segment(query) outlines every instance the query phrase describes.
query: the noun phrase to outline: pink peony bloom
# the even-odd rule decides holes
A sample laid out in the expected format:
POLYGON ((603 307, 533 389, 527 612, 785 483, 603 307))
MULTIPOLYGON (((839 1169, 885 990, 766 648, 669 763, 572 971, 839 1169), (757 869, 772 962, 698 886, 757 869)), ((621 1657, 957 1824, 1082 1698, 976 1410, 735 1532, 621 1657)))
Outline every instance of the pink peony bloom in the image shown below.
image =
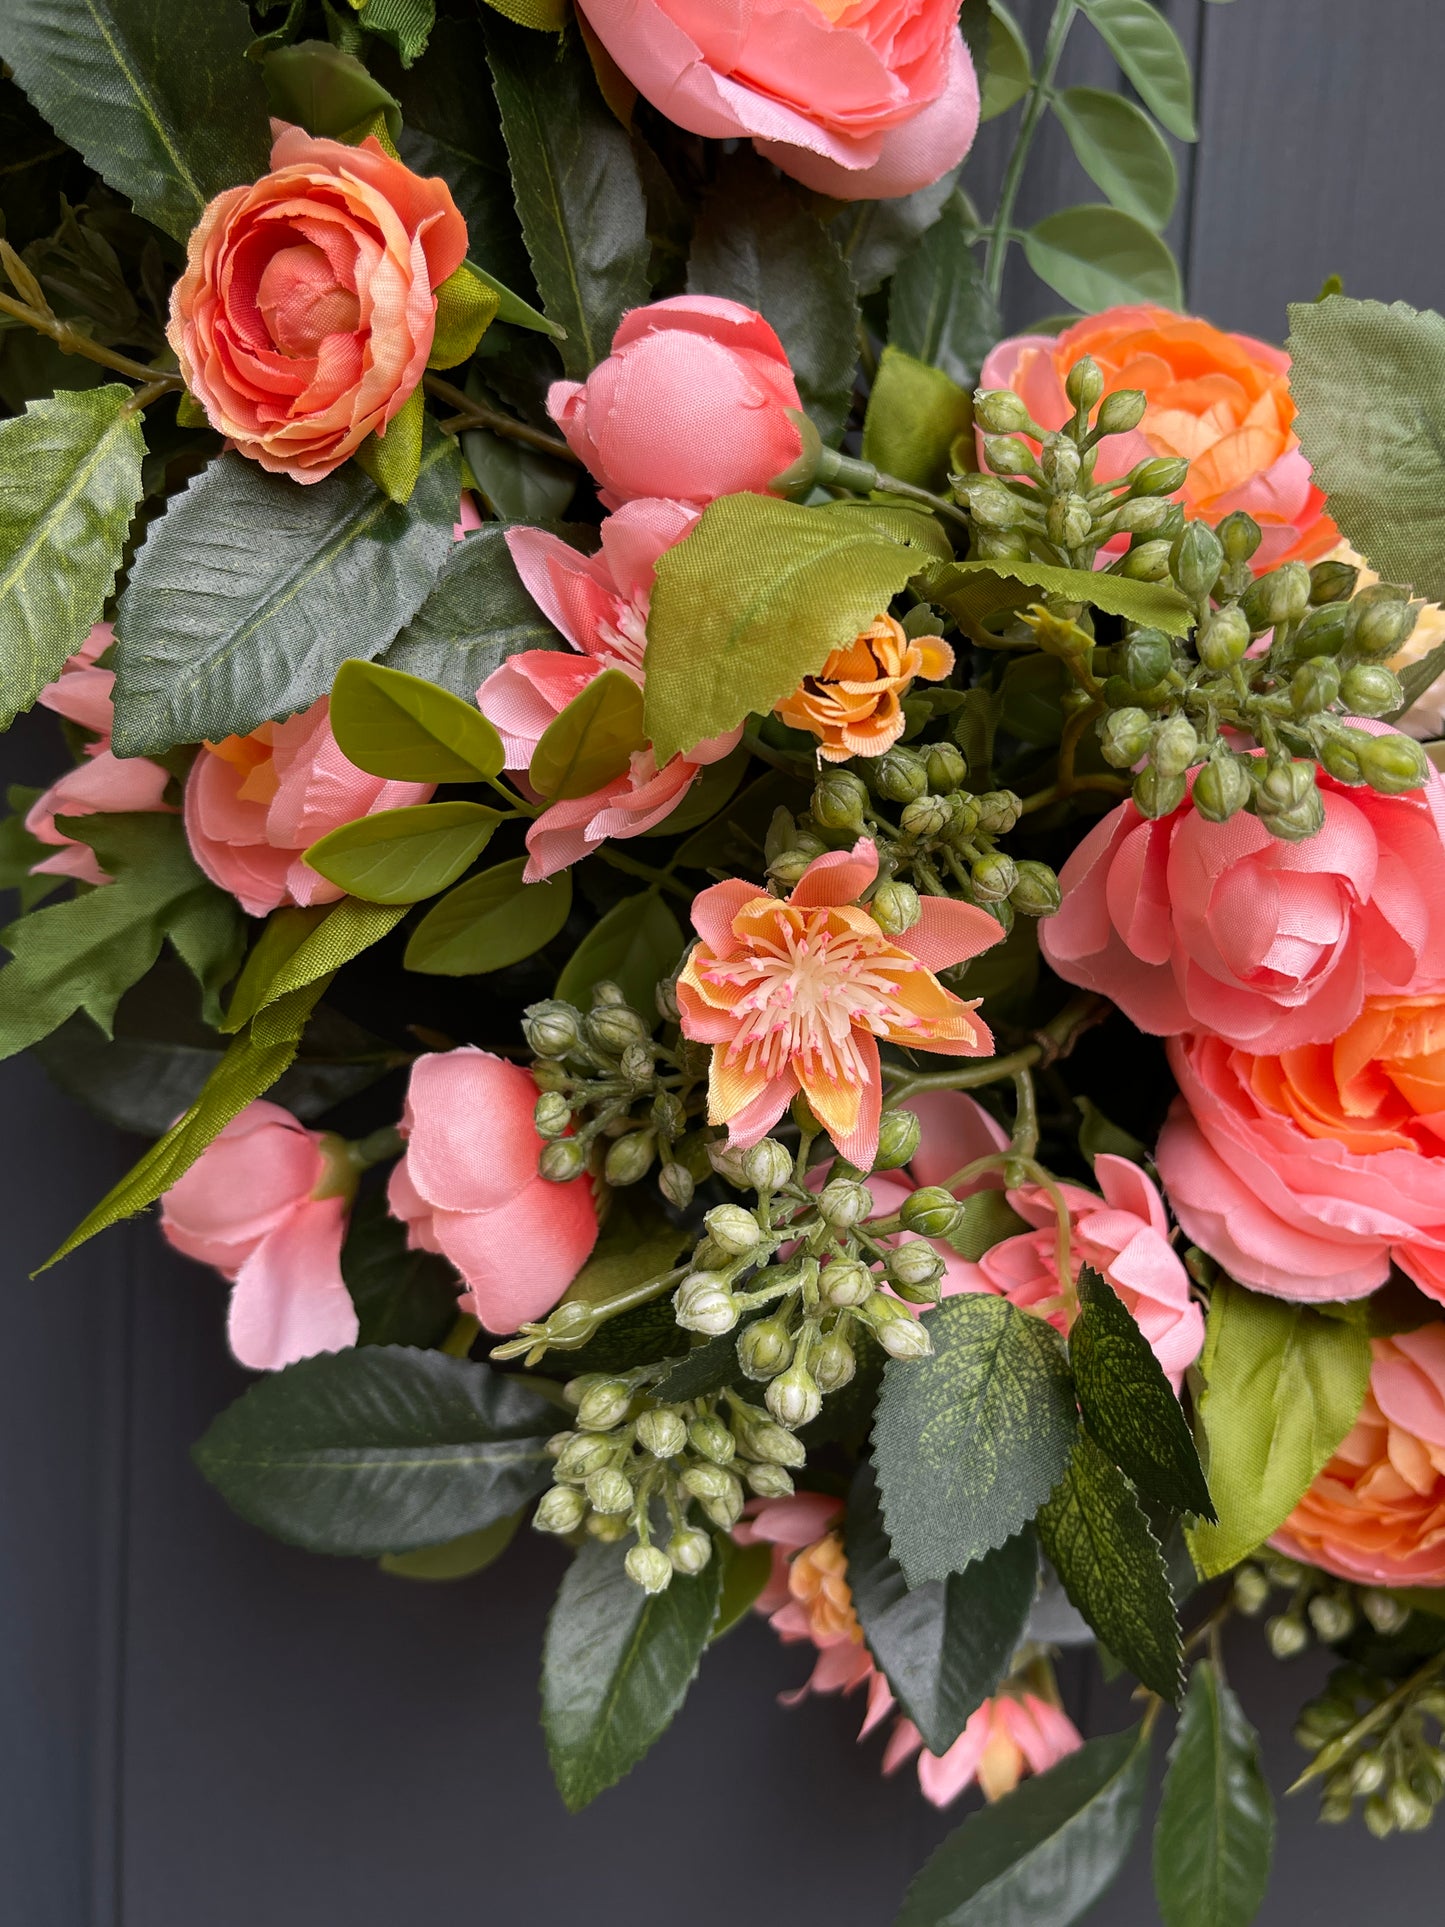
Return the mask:
MULTIPOLYGON (((544 530, 511 528, 505 537, 518 572, 533 598, 580 655, 545 650, 523 652, 504 660, 477 692, 478 705, 502 735, 509 770, 526 772, 545 729, 591 680, 608 669, 618 669, 642 686, 648 610, 656 560, 688 531, 697 513, 679 502, 643 498, 626 504, 603 522, 601 552, 587 557, 544 530)), ((530 857, 524 880, 535 883, 573 864, 608 839, 640 835, 665 820, 678 805, 704 767, 730 753, 740 739, 741 729, 702 742, 659 768, 650 747, 634 753, 628 770, 588 795, 554 802, 533 824, 526 838, 530 857)))
POLYGON ((598 1228, 590 1181, 585 1175, 558 1185, 539 1176, 536 1162, 543 1145, 532 1123, 538 1090, 529 1072, 475 1047, 465 1046, 422 1057, 413 1065, 402 1124, 407 1150, 392 1172, 388 1194, 390 1209, 407 1226, 409 1246, 443 1255, 461 1274, 467 1289, 460 1302, 491 1331, 507 1332, 552 1310, 592 1251, 598 1228))
POLYGON ((1151 823, 1127 799, 1095 826, 1069 857, 1061 873, 1062 908, 1040 926, 1040 948, 1059 977, 1109 995, 1139 1028, 1155 1035, 1207 1030, 1248 1051, 1274 1053, 1334 1038, 1358 1016, 1366 995, 1392 995, 1445 978, 1445 782, 1434 772, 1424 790, 1388 797, 1320 774, 1325 826, 1303 842, 1280 841, 1244 811, 1218 825, 1196 814, 1189 799, 1170 815, 1151 823))
POLYGON ((437 288, 462 264, 467 252, 467 228, 443 180, 419 178, 369 136, 357 146, 315 136, 275 121, 271 172, 255 183, 228 189, 209 203, 190 238, 186 271, 173 287, 168 337, 189 388, 215 428, 251 459, 302 484, 320 480, 348 458, 372 432, 382 434, 420 382, 433 344, 437 288))
POLYGON ((187 780, 184 803, 186 831, 197 863, 214 882, 234 895, 248 915, 262 916, 285 904, 308 905, 337 901, 344 891, 304 864, 303 852, 328 832, 365 816, 427 801, 435 785, 381 780, 358 770, 342 753, 329 726, 329 698, 324 698, 283 723, 266 723, 247 736, 202 745, 187 780))
POLYGON ((212 1266, 233 1283, 228 1322, 230 1348, 241 1363, 256 1370, 275 1370, 312 1354, 343 1349, 355 1343, 359 1321, 341 1273, 340 1256, 355 1177, 340 1139, 304 1128, 287 1110, 266 1100, 255 1100, 233 1119, 161 1200, 162 1233, 181 1253, 212 1266))
POLYGON ((571 447, 601 485, 601 500, 611 509, 632 498, 663 497, 701 507, 719 496, 736 492, 761 492, 801 454, 801 435, 785 411, 801 405, 791 367, 776 333, 758 313, 730 299, 680 295, 625 313, 613 339, 611 352, 583 383, 556 381, 548 393, 548 409, 571 447))
POLYGON ((94 735, 80 764, 57 780, 29 807, 24 826, 39 841, 57 851, 32 866, 32 874, 57 874, 95 885, 110 882, 91 848, 64 835, 56 826, 55 817, 165 811, 163 797, 170 776, 162 766, 144 758, 118 759, 111 750, 114 671, 96 666, 96 659, 113 641, 110 623, 96 624, 79 651, 64 664, 60 678, 39 692, 38 702, 94 735))
POLYGON ((750 137, 760 153, 812 189, 844 200, 903 196, 934 181, 963 160, 978 128, 980 104, 976 74, 958 30, 955 0, 692 0, 579 0, 586 20, 618 65, 648 101, 679 126, 711 138, 750 137))
POLYGON ((1416 1331, 1372 1340, 1373 1359, 1369 1389, 1357 1422, 1271 1543, 1280 1552, 1361 1584, 1400 1587, 1445 1585, 1445 1325, 1433 1324, 1416 1331))

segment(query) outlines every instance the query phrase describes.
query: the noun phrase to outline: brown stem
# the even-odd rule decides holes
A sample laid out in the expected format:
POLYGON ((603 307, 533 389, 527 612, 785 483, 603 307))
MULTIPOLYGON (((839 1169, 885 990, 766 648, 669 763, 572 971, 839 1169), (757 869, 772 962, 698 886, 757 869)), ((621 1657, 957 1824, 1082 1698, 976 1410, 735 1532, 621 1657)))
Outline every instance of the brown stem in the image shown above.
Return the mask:
MULTIPOLYGON (((7 314, 52 339, 64 353, 81 356, 143 384, 142 393, 150 400, 170 391, 184 389, 181 375, 157 370, 96 342, 71 324, 0 291, 0 313, 7 314)), ((147 403, 137 397, 130 406, 143 407, 147 403)))
POLYGON ((565 441, 535 429, 507 414, 470 398, 459 388, 433 372, 424 375, 424 385, 428 393, 452 406, 458 412, 441 425, 451 433, 469 427, 482 427, 558 460, 580 467, 582 463, 565 441))

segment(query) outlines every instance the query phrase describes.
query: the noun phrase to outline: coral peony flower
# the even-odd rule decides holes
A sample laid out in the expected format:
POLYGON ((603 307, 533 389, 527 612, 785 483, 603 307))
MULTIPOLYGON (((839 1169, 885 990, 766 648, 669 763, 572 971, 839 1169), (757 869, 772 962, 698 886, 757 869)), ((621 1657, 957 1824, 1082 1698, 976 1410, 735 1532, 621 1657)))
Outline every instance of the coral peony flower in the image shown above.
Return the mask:
POLYGON ((1040 926, 1040 948, 1057 975, 1111 996, 1138 1027, 1154 1035, 1206 1029, 1245 1049, 1271 1054, 1335 1037, 1358 1016, 1366 995, 1392 995, 1445 978, 1445 783, 1434 773, 1423 790, 1392 796, 1341 784, 1320 773, 1325 826, 1303 842, 1282 842, 1244 811, 1218 825, 1196 814, 1189 799, 1167 817, 1150 822, 1127 799, 1094 827, 1073 852, 1061 872, 1062 908, 1040 926))
POLYGON ((812 861, 786 902, 763 894, 744 880, 726 880, 699 894, 691 916, 700 937, 677 982, 683 1034, 712 1045, 708 1121, 730 1126, 729 1144, 746 1148, 762 1139, 801 1089, 844 1157, 867 1170, 876 1152, 882 1099, 878 1038, 946 1055, 988 1056, 994 1042, 976 1007, 945 990, 933 973, 972 958, 1002 938, 1001 927, 984 910, 946 898, 924 898, 920 922, 894 940, 855 901, 877 878, 877 848, 861 838, 851 852, 830 852, 812 861))
POLYGON ((1386 1281, 1391 1257, 1424 1291, 1445 1302, 1445 990, 1417 997, 1368 998, 1360 1015, 1333 1041, 1256 1057, 1208 1035, 1188 1034, 1170 1041, 1170 1056, 1180 1091, 1160 1139, 1156 1159, 1175 1213, 1186 1234, 1247 1285, 1291 1299, 1330 1299, 1360 1296, 1386 1281))
POLYGON ((168 809, 163 799, 170 775, 162 766, 144 758, 117 758, 111 750, 114 671, 96 666, 96 660, 112 643, 112 625, 102 622, 93 627, 81 649, 64 663, 60 678, 40 691, 37 701, 93 735, 78 766, 60 777, 33 802, 25 818, 25 828, 39 841, 57 852, 31 865, 32 874, 57 874, 95 885, 111 882, 90 847, 68 837, 57 828, 55 818, 96 814, 151 813, 168 809))
POLYGON ((1445 1324, 1433 1324, 1411 1333, 1373 1339, 1370 1386, 1357 1422, 1271 1543, 1278 1551, 1358 1583, 1396 1587, 1445 1585, 1445 1324))
POLYGON ((768 491, 771 481, 799 457, 803 439, 786 411, 801 406, 792 370, 778 336, 759 314, 735 301, 707 296, 679 296, 629 311, 616 329, 610 353, 583 383, 563 381, 551 385, 547 406, 570 446, 601 485, 601 500, 611 509, 634 497, 664 497, 700 507, 727 493, 768 491))
POLYGON ((187 268, 172 292, 168 337, 187 383, 215 428, 261 466, 305 484, 319 480, 347 459, 373 431, 382 433, 419 384, 433 343, 437 288, 462 264, 467 252, 467 228, 443 180, 419 178, 370 137, 355 147, 276 122, 271 172, 257 182, 226 190, 208 205, 189 241, 187 268))
POLYGON ((1252 565, 1260 572, 1287 560, 1316 561, 1340 539, 1293 430, 1295 410, 1288 383, 1289 357, 1282 349, 1155 306, 1123 306, 1083 319, 1057 336, 1019 336, 996 345, 982 365, 980 387, 1014 389, 1042 429, 1059 429, 1072 414, 1063 383, 1069 367, 1084 354, 1094 357, 1109 389, 1141 389, 1149 404, 1139 429, 1099 443, 1097 480, 1118 480, 1141 460, 1161 455, 1186 457, 1192 465, 1181 496, 1188 514, 1215 523, 1234 510, 1247 511, 1264 531, 1252 565))
MULTIPOLYGON (((603 522, 601 552, 586 557, 544 530, 511 528, 505 536, 518 572, 534 599, 581 657, 544 649, 510 656, 489 676, 477 694, 478 705, 502 736, 509 770, 527 771, 544 730, 590 681, 609 668, 618 669, 642 686, 647 614, 656 562, 694 523, 697 512, 677 502, 643 499, 627 503, 603 522)), ((528 830, 527 882, 539 881, 576 862, 607 839, 640 835, 664 820, 675 809, 705 766, 728 754, 740 740, 740 729, 704 741, 658 768, 650 746, 633 754, 628 770, 593 792, 551 804, 528 830)))
POLYGON ((524 1322, 544 1316, 558 1302, 592 1250, 599 1228, 589 1180, 585 1175, 558 1185, 541 1177, 536 1166, 543 1144, 532 1123, 538 1088, 528 1072, 474 1046, 421 1057, 412 1068, 402 1125, 407 1150, 391 1174, 387 1199, 393 1214, 407 1224, 409 1246, 443 1255, 460 1273, 468 1289, 460 1303, 493 1332, 511 1332, 524 1322))
POLYGON ((955 0, 668 0, 579 0, 581 11, 613 59, 648 101, 679 126, 711 138, 751 137, 760 152, 810 188, 843 200, 905 195, 938 179, 963 159, 977 131, 980 105, 976 74, 958 31, 955 0))
POLYGON ((435 785, 381 780, 359 770, 342 754, 329 725, 329 698, 324 698, 283 723, 265 723, 249 735, 202 745, 187 780, 184 803, 186 831, 197 863, 213 881, 234 895, 248 914, 259 917, 284 904, 308 905, 337 901, 344 891, 304 864, 302 853, 329 831, 368 815, 427 801, 435 785))
POLYGON ((359 1321, 341 1272, 340 1255, 356 1175, 339 1138, 307 1129, 280 1105, 256 1099, 233 1119, 161 1200, 160 1223, 167 1240, 184 1254, 212 1266, 233 1283, 227 1326, 231 1349, 242 1365, 272 1371, 315 1353, 345 1349, 356 1342, 359 1321))
POLYGON ((877 757, 898 742, 906 724, 901 699, 917 676, 936 681, 952 673, 954 652, 941 638, 928 635, 912 641, 897 621, 887 614, 881 615, 849 645, 832 651, 817 674, 806 678, 797 691, 776 707, 776 713, 788 726, 814 734, 820 741, 819 756, 825 761, 842 762, 855 755, 877 757))

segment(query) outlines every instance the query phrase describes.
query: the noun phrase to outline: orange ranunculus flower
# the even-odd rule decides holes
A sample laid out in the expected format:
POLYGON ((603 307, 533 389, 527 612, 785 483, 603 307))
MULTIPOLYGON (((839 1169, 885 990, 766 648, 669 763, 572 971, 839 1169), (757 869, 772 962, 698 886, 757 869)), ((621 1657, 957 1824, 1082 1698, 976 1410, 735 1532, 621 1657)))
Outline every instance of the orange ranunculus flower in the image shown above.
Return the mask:
POLYGON ((215 428, 265 468, 304 483, 319 481, 347 459, 373 431, 382 432, 417 388, 433 345, 437 288, 461 266, 467 251, 467 228, 444 181, 418 177, 369 137, 356 146, 310 136, 302 128, 276 123, 271 172, 255 183, 224 191, 207 206, 189 242, 187 268, 172 292, 168 336, 190 390, 215 428))
POLYGON ((1092 356, 1104 374, 1106 389, 1138 389, 1149 403, 1140 428, 1099 443, 1098 480, 1117 480, 1142 459, 1162 455, 1186 457, 1192 465, 1181 496, 1189 514, 1215 523, 1234 510, 1245 510, 1260 524, 1264 538, 1252 562, 1257 573, 1289 560, 1316 561, 1340 539, 1293 430, 1295 410, 1288 383, 1289 358, 1283 349, 1162 308, 1128 305, 1085 318, 1057 336, 1014 337, 995 346, 980 371, 983 389, 1011 388, 1022 398, 1036 422, 1045 429, 1059 429, 1073 413, 1063 385, 1068 370, 1082 355, 1092 356))
POLYGON ((881 1101, 879 1038, 945 1055, 983 1056, 994 1049, 991 1034, 975 1014, 977 1007, 946 990, 933 973, 965 961, 1001 940, 1002 928, 985 910, 947 898, 924 898, 919 923, 893 940, 856 900, 877 878, 877 851, 870 839, 860 839, 851 852, 831 851, 812 862, 785 902, 742 880, 728 880, 700 893, 691 913, 700 938, 677 982, 683 1034, 712 1045, 708 1121, 730 1126, 730 1145, 746 1148, 762 1139, 801 1089, 843 1156, 866 1170, 876 1154, 881 1101))
POLYGON ((896 620, 884 613, 847 646, 832 651, 817 675, 807 677, 795 692, 776 707, 776 714, 787 725, 820 738, 819 755, 828 762, 842 762, 855 755, 877 757, 895 744, 906 726, 901 698, 916 676, 937 681, 952 672, 955 657, 949 645, 936 635, 910 639, 896 620))
POLYGON ((1279 1551, 1359 1583, 1390 1586, 1445 1585, 1445 1324, 1436 1323, 1413 1332, 1373 1340, 1370 1386, 1357 1422, 1271 1543, 1279 1551))

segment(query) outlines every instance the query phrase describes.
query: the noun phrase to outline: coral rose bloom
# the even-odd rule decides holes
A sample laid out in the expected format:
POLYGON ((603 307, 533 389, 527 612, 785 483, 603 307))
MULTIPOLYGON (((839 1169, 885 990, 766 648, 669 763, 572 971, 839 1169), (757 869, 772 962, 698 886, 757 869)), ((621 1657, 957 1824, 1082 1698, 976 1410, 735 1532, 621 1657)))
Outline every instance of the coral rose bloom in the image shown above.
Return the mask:
POLYGON ((782 722, 820 738, 819 756, 825 761, 842 762, 855 755, 877 757, 898 742, 906 723, 901 701, 915 677, 938 681, 952 672, 954 652, 940 637, 926 636, 911 640, 896 619, 882 614, 848 646, 833 650, 817 674, 806 678, 798 690, 775 708, 782 722))
POLYGON ((300 128, 273 122, 272 172, 253 184, 226 190, 208 205, 189 241, 187 268, 172 292, 168 337, 189 388, 215 428, 261 466, 305 484, 320 480, 347 459, 373 430, 381 434, 420 382, 433 343, 437 288, 464 262, 467 228, 443 180, 419 178, 370 137, 357 146, 310 136, 300 128))
POLYGON ((1181 1090, 1159 1141, 1157 1161, 1177 1217, 1188 1236, 1246 1284, 1288 1298, 1330 1299, 1360 1296, 1386 1281, 1391 1258, 1428 1294, 1445 1302, 1445 992, 1416 997, 1367 999, 1361 1015, 1332 1042, 1303 1046, 1273 1056, 1255 1056, 1198 1033, 1171 1040, 1170 1059, 1181 1090))
POLYGON ((1085 318, 1056 337, 1022 335, 994 347, 981 369, 980 388, 1013 388, 1042 428, 1059 429, 1074 413, 1063 388, 1068 368, 1084 354, 1094 357, 1109 389, 1138 389, 1149 404, 1139 428, 1099 443, 1097 480, 1118 480, 1140 461, 1153 456, 1184 456, 1192 465, 1181 495, 1188 514, 1215 523, 1234 510, 1245 510, 1260 524, 1264 537, 1252 563, 1258 573, 1287 560, 1316 561, 1340 539, 1293 430, 1295 410, 1288 383, 1289 357, 1282 349, 1161 308, 1127 305, 1085 318))
POLYGON ((957 0, 579 0, 581 12, 609 53, 645 98, 679 126, 713 138, 751 137, 759 152, 812 189, 843 199, 901 196, 935 181, 964 158, 977 131, 980 103, 976 73, 957 28, 957 0))
POLYGON ((1270 1544, 1283 1553, 1358 1583, 1396 1587, 1445 1585, 1445 1325, 1433 1324, 1411 1333, 1373 1340, 1370 1385, 1358 1421, 1270 1544))
POLYGON ((877 876, 877 847, 861 838, 851 852, 829 852, 811 863, 786 902, 742 880, 728 880, 700 893, 691 915, 700 938, 678 980, 677 993, 683 1034, 712 1045, 708 1121, 730 1126, 729 1144, 748 1148, 764 1137, 800 1089, 844 1157, 866 1170, 876 1155, 881 1104, 879 1037, 915 1049, 950 1055, 988 1056, 994 1042, 976 1007, 945 990, 933 973, 978 955, 1003 937, 999 923, 978 907, 943 898, 924 898, 920 922, 894 940, 855 901, 877 876))

